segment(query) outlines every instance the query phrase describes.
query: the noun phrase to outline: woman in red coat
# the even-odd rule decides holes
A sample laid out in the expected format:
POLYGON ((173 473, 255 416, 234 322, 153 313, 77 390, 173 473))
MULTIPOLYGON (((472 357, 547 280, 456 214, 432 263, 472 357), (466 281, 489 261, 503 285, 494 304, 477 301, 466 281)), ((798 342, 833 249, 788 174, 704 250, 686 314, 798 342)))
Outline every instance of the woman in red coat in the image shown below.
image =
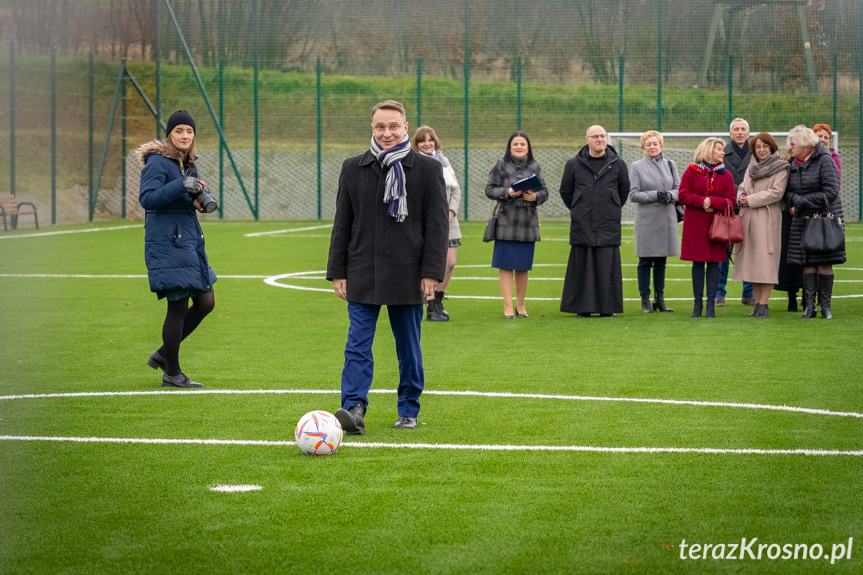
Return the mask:
POLYGON ((707 301, 706 318, 716 317, 714 307, 719 273, 719 263, 726 261, 726 244, 709 241, 708 232, 715 212, 721 212, 728 206, 732 207, 736 204, 734 180, 723 164, 725 143, 721 138, 711 137, 704 140, 696 150, 693 163, 685 171, 681 179, 679 190, 679 203, 685 206, 681 247, 681 260, 692 261, 692 279, 694 299, 693 318, 702 316, 706 263, 707 301))

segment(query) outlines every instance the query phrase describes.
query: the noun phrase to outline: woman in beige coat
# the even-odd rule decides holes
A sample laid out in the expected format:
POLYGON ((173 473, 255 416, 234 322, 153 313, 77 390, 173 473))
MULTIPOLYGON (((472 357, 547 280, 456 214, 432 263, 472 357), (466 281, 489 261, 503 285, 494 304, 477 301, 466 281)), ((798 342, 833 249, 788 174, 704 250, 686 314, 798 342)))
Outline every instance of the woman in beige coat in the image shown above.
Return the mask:
POLYGON ((781 249, 781 227, 782 217, 779 203, 784 194, 788 179, 789 163, 781 159, 777 151, 779 146, 770 134, 762 132, 752 138, 750 145, 753 157, 737 193, 737 197, 744 231, 744 241, 734 261, 732 281, 752 281, 756 305, 755 310, 749 315, 755 317, 768 317, 768 303, 773 287, 777 283, 781 249))

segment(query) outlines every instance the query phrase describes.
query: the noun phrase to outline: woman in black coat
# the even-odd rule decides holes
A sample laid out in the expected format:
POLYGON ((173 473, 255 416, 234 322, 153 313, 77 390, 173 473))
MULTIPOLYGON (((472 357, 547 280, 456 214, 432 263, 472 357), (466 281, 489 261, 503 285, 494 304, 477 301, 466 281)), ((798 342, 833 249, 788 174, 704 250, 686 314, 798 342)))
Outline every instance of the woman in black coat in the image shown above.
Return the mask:
POLYGON ((504 303, 504 319, 527 318, 528 314, 524 306, 529 272, 532 268, 535 244, 540 239, 538 218, 536 208, 547 200, 549 196, 539 165, 534 159, 529 138, 524 132, 516 131, 510 136, 504 157, 496 162, 489 175, 485 191, 487 197, 495 201, 494 208, 497 212, 492 267, 499 269, 499 281, 504 303), (512 184, 536 174, 538 180, 537 187, 523 191, 513 189, 512 184), (516 307, 513 311, 512 300, 513 280, 516 287, 516 307))
POLYGON ((143 165, 139 196, 140 203, 145 210, 145 257, 151 291, 167 301, 167 312, 162 331, 163 346, 153 353, 147 362, 150 367, 163 370, 162 387, 199 388, 203 386, 187 377, 181 370, 178 357, 180 344, 214 308, 213 285, 217 278, 208 263, 203 235, 195 210, 204 211, 200 201, 214 209, 215 202, 200 179, 196 165, 195 122, 188 112, 181 110, 171 115, 167 124, 165 140, 148 142, 138 149, 137 154, 143 165), (189 307, 190 297, 193 305, 189 307))
POLYGON ((816 318, 815 295, 817 291, 821 306, 823 319, 832 319, 831 302, 834 276, 832 266, 846 262, 844 244, 839 249, 827 251, 815 251, 803 249, 802 240, 807 221, 814 216, 830 214, 844 221, 839 185, 839 173, 829 151, 819 143, 817 135, 810 128, 800 125, 791 130, 787 140, 792 156, 791 166, 785 196, 790 207, 788 212, 793 216, 788 247, 788 263, 803 266, 804 295, 805 305, 803 319, 816 318))

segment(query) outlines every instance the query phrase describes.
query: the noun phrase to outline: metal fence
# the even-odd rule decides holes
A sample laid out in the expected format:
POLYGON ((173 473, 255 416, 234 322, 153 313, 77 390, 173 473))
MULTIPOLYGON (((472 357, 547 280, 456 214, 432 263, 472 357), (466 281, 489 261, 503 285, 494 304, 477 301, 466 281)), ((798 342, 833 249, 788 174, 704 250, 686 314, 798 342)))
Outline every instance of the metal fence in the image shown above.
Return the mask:
MULTIPOLYGON (((42 222, 62 223, 142 217, 136 194, 140 169, 130 150, 161 134, 157 124, 177 108, 188 109, 197 120, 201 174, 221 200, 222 210, 206 218, 253 219, 326 219, 332 216, 341 161, 369 147, 369 110, 377 102, 390 97, 404 102, 412 130, 422 124, 434 126, 465 190, 461 219, 485 219, 489 207, 483 192, 487 175, 514 129, 528 132, 553 198, 539 210, 544 218, 567 216, 556 194, 564 163, 584 144, 584 129, 598 122, 610 132, 672 131, 725 133, 732 117, 745 117, 756 131, 783 132, 797 124, 829 123, 840 135, 838 150, 843 163, 842 197, 848 219, 863 219, 863 80, 863 3, 847 0, 815 1, 661 0, 650 1, 538 0, 528 7, 514 0, 364 1, 308 0, 198 3, 187 0, 119 3, 106 9, 104 1, 84 0, 80 3, 57 3, 56 11, 69 9, 64 30, 50 37, 28 35, 26 2, 13 23, 0 14, 0 132, 9 134, 0 148, 0 186, 37 205, 42 222), (138 22, 140 29, 104 27, 104 22, 138 22)), ((682 169, 690 162, 696 141, 671 137, 665 151, 682 169)), ((628 164, 641 157, 636 138, 616 138, 614 142, 628 164)))

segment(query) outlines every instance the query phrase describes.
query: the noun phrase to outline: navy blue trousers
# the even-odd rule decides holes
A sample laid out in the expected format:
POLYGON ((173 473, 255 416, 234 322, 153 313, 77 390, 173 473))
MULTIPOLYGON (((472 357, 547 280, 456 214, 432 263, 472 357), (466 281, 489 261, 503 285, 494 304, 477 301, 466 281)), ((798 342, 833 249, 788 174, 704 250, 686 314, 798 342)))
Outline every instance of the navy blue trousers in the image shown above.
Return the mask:
MULTIPOLYGON (((420 341, 423 304, 415 305, 388 305, 387 309, 392 331, 394 336, 399 367, 398 406, 398 416, 417 417, 420 409, 419 399, 424 387, 424 373, 420 341)), ((350 323, 341 382, 341 407, 347 409, 359 403, 368 404, 368 392, 372 384, 374 367, 372 347, 381 306, 348 302, 348 312, 350 323)))

